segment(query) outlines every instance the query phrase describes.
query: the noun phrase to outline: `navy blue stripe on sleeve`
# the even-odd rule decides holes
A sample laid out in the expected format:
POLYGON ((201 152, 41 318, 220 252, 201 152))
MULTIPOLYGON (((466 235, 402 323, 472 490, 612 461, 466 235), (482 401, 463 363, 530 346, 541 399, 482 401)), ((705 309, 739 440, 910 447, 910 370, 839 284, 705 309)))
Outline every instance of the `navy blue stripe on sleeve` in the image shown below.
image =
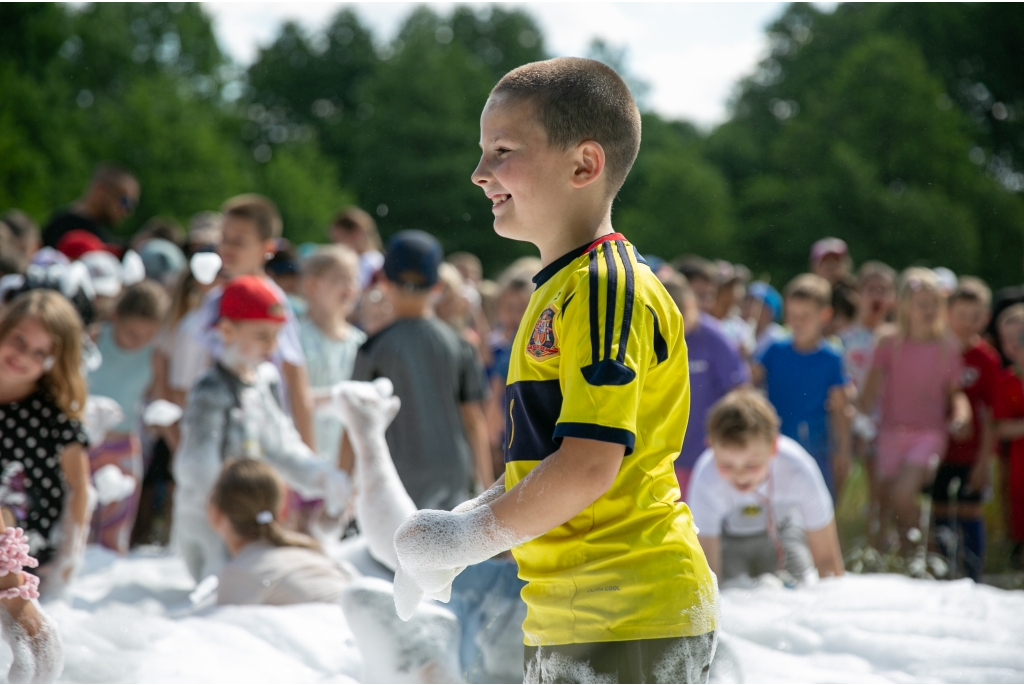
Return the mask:
POLYGON ((559 439, 566 437, 595 440, 604 442, 608 442, 625 446, 625 456, 631 455, 634 450, 635 444, 635 435, 628 430, 587 423, 566 422, 557 424, 554 433, 554 438, 559 439))
POLYGON ((624 311, 620 336, 619 350, 616 359, 621 363, 625 362, 626 353, 633 309, 635 288, 633 268, 623 243, 619 241, 614 241, 623 264, 625 275, 624 311))
POLYGON ((614 332, 617 295, 617 283, 618 277, 616 264, 610 242, 602 244, 608 271, 607 280, 606 317, 604 349, 603 359, 610 359, 614 332))
POLYGON ((599 265, 597 259, 597 247, 590 251, 589 278, 590 303, 589 307, 590 312, 590 332, 592 351, 592 363, 596 363, 600 360, 599 339, 599 307, 598 298, 599 276, 599 265))

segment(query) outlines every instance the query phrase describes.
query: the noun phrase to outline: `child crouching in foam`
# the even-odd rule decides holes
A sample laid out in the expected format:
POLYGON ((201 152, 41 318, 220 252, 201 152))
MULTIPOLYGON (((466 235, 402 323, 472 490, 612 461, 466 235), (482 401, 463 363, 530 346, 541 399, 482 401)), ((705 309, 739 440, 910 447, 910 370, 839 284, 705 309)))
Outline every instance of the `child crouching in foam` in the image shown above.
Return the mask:
POLYGON ((282 605, 311 602, 337 602, 354 575, 343 569, 324 554, 318 543, 310 537, 284 529, 280 522, 285 490, 279 476, 268 463, 244 458, 227 462, 212 490, 207 513, 212 529, 223 539, 232 558, 224 566, 219 573, 218 604, 259 604, 282 605))
POLYGON ((760 395, 747 389, 730 392, 711 409, 706 430, 711 445, 697 461, 689 485, 687 500, 699 531, 697 536, 711 567, 722 584, 746 584, 764 574, 778 574, 786 580, 804 582, 822 577, 843 575, 844 569, 831 498, 824 478, 814 459, 795 441, 779 434, 779 418, 770 404, 760 395))
POLYGON ((226 286, 220 303, 218 328, 224 344, 214 366, 193 387, 182 423, 182 437, 173 468, 176 485, 173 526, 175 542, 196 581, 217 572, 227 557, 227 548, 207 522, 206 511, 209 496, 226 459, 242 457, 266 460, 277 468, 288 485, 305 498, 323 498, 328 515, 338 516, 347 503, 351 489, 348 475, 330 462, 322 460, 304 444, 290 418, 283 413, 277 401, 275 387, 280 378, 272 364, 267 363, 276 346, 278 334, 286 315, 274 291, 260 277, 239 275, 226 286))

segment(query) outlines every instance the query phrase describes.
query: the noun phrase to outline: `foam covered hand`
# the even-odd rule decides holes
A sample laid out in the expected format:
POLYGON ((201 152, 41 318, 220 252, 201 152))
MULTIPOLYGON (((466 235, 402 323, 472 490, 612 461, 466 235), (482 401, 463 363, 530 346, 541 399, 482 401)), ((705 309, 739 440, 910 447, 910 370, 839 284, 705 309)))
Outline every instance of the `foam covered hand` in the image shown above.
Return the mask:
POLYGON ((397 563, 393 542, 395 532, 400 524, 417 509, 406 491, 392 461, 384 433, 400 408, 400 399, 394 396, 392 383, 386 379, 378 379, 372 383, 350 382, 340 383, 332 388, 332 400, 346 425, 347 435, 355 453, 356 507, 357 518, 371 556, 390 569, 396 569, 397 563))
POLYGON ((420 510, 405 520, 395 534, 394 544, 398 560, 395 582, 395 603, 398 614, 404 620, 408 619, 424 597, 447 601, 450 595, 452 581, 466 566, 482 562, 528 540, 500 522, 486 503, 466 511, 456 512, 420 510))
POLYGON ((119 403, 108 397, 91 395, 87 397, 84 412, 84 427, 92 445, 99 445, 103 442, 109 430, 119 424, 124 419, 124 413, 119 403))
POLYGON ((344 422, 354 447, 357 441, 364 441, 376 435, 382 436, 400 409, 400 399, 394 395, 393 385, 388 378, 378 378, 371 383, 354 381, 344 381, 331 387, 332 404, 344 422))

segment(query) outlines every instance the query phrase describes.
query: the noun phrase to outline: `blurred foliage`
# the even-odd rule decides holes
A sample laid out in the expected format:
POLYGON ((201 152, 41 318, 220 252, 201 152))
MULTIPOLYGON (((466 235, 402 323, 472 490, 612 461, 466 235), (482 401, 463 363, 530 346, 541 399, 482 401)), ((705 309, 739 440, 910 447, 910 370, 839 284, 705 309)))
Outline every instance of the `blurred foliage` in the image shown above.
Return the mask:
POLYGON ((185 221, 196 211, 218 208, 229 195, 252 190, 272 195, 286 219, 286 235, 297 241, 321 238, 324 226, 338 206, 355 198, 341 187, 334 165, 308 136, 294 131, 275 150, 250 145, 239 133, 245 121, 238 107, 223 96, 243 73, 228 64, 215 41, 210 20, 199 5, 180 3, 127 4, 101 3, 78 7, 12 3, 0 5, 0 145, 0 207, 20 206, 40 221, 81 194, 97 161, 119 162, 137 173, 143 190, 137 213, 119 229, 126 236, 156 213, 185 221))
POLYGON ((846 239, 856 260, 883 259, 898 267, 914 264, 949 267, 960 273, 975 273, 1000 286, 1019 281, 1024 250, 1023 162, 1024 158, 1024 87, 1019 66, 1024 60, 1024 12, 1019 5, 841 5, 831 14, 802 3, 791 6, 768 30, 772 50, 753 75, 742 82, 732 106, 732 118, 709 135, 704 153, 728 178, 737 217, 738 250, 752 268, 770 270, 780 284, 805 268, 810 243, 825 234, 846 239))
MULTIPOLYGON (((196 210, 215 208, 230 194, 255 189, 278 201, 292 240, 323 240, 328 219, 339 206, 356 201, 377 216, 384 236, 407 227, 435 232, 448 250, 474 250, 490 273, 533 248, 494 236, 487 199, 468 180, 478 158, 479 113, 493 83, 511 68, 546 57, 544 37, 529 13, 508 6, 456 7, 445 13, 425 5, 413 10, 393 40, 381 40, 348 8, 341 9, 322 31, 310 32, 289 22, 246 70, 231 63, 217 46, 209 17, 201 5, 180 3, 55 5, 0 3, 0 207, 21 206, 40 220, 80 194, 96 161, 122 162, 138 173, 144 191, 138 213, 121 230, 127 234, 154 213, 186 220, 196 210)), ((771 52, 737 88, 729 120, 708 133, 645 111, 641 153, 614 206, 614 222, 644 250, 668 258, 691 252, 743 262, 780 283, 805 268, 810 242, 826 234, 846 238, 857 261, 879 257, 898 267, 916 263, 975 273, 1001 285, 1019 281, 1024 244, 1024 78, 1024 7, 1005 4, 841 4, 832 13, 801 3, 790 7, 768 29, 771 52)), ((630 72, 625 48, 595 38, 586 53, 619 69, 644 108, 649 85, 630 72)))

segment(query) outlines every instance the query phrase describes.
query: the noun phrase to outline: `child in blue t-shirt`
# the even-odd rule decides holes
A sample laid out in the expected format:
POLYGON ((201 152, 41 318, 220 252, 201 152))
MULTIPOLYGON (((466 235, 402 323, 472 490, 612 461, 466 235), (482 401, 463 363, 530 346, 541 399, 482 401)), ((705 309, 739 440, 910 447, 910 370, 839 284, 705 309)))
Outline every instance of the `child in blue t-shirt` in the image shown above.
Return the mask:
POLYGON ((823 331, 831 316, 831 289, 827 281, 813 274, 804 274, 791 281, 785 292, 785 320, 792 332, 792 337, 772 343, 755 359, 754 374, 758 381, 763 380, 769 398, 781 418, 781 433, 795 440, 815 459, 835 500, 841 490, 850 466, 850 436, 847 410, 850 393, 850 385, 844 373, 842 355, 825 341, 823 331))

